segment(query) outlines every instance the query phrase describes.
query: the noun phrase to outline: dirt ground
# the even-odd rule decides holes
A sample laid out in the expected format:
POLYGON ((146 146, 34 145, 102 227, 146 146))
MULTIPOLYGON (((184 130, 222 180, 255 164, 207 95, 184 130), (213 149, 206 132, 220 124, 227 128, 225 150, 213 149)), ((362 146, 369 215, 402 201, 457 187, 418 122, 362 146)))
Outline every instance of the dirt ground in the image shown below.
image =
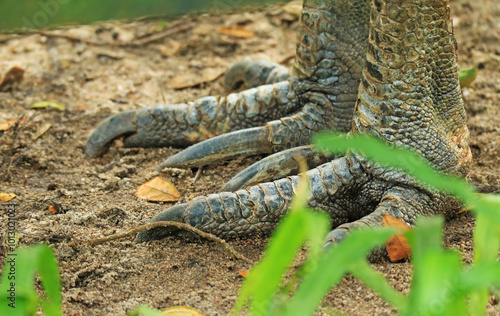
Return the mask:
MULTIPOLYGON (((22 35, 0 35, 0 77, 13 65, 26 70, 22 81, 0 88, 0 122, 24 119, 25 123, 0 132, 1 181, 0 192, 15 193, 21 244, 50 243, 58 257, 62 282, 65 315, 122 315, 144 303, 161 310, 174 305, 189 305, 208 315, 227 315, 233 305, 242 281, 238 271, 251 268, 249 264, 234 259, 218 244, 202 239, 194 241, 173 237, 147 244, 137 244, 130 238, 90 247, 80 242, 71 247, 67 245, 72 239, 82 240, 93 239, 130 229, 147 222, 154 214, 173 204, 152 203, 136 198, 136 187, 153 176, 155 165, 180 150, 171 148, 151 149, 127 149, 117 140, 103 157, 91 160, 82 153, 88 135, 103 118, 121 111, 161 103, 171 104, 195 99, 207 95, 225 94, 222 76, 215 78, 234 62, 248 58, 261 58, 290 64, 294 51, 297 16, 278 6, 234 14, 187 17, 164 24, 157 21, 126 23, 104 23, 22 35), (242 38, 216 33, 218 27, 239 25, 254 32, 254 36, 242 38), (65 105, 64 112, 53 109, 34 110, 29 107, 37 101, 54 101, 65 105), (160 39, 152 42, 150 35, 166 32, 160 39), (51 205, 59 207, 55 213, 48 210, 51 205)), ((461 68, 480 67, 480 73, 474 84, 463 91, 468 117, 474 161, 469 180, 482 192, 500 192, 500 2, 496 0, 454 0, 453 14, 461 68)), ((352 277, 346 277, 324 300, 317 314, 388 315, 397 311, 352 277)), ((232 176, 259 158, 254 156, 204 167, 195 183, 196 170, 168 170, 160 174, 174 183, 182 195, 181 202, 197 196, 217 191, 232 176)), ((471 262, 474 216, 464 213, 446 224, 445 245, 463 253, 465 262, 471 262)), ((411 275, 411 262, 393 263, 385 261, 373 264, 396 289, 408 294, 411 275)), ((263 237, 243 240, 230 240, 232 246, 255 262, 260 258, 268 238, 263 237)), ((492 297, 487 313, 496 314, 498 301, 492 297)), ((7 217, 2 206, 0 227, 5 233, 7 217)), ((0 258, 3 262, 7 250, 3 248, 0 258)))

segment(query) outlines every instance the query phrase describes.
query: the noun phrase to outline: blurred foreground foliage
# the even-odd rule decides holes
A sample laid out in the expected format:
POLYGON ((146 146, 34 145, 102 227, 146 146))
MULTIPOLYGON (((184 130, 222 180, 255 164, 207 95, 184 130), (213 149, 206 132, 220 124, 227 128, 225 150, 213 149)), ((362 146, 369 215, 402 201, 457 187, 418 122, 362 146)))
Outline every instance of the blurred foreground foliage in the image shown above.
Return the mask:
POLYGON ((289 2, 285 0, 187 0, 183 1, 173 0, 108 0, 104 1, 98 0, 40 0, 36 1, 20 0, 2 0, 0 7, 0 31, 43 28, 59 25, 70 24, 86 24, 97 21, 114 20, 127 20, 148 17, 155 17, 170 18, 193 12, 222 11, 231 11, 250 6, 256 6, 281 2, 289 2))

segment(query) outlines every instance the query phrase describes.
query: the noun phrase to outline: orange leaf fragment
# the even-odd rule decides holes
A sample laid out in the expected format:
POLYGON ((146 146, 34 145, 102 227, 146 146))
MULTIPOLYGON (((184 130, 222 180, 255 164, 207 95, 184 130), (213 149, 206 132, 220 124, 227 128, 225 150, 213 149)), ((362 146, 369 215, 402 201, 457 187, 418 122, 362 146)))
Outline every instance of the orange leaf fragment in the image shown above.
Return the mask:
POLYGON ((49 207, 49 211, 53 213, 57 213, 58 211, 58 207, 53 205, 50 205, 49 207))
POLYGON ((174 306, 162 311, 163 315, 176 316, 205 316, 201 312, 191 307, 187 306, 174 306))
POLYGON ((5 131, 9 130, 16 125, 19 120, 19 126, 21 126, 27 122, 25 119, 17 120, 19 119, 13 119, 2 122, 0 125, 0 131, 5 131))
POLYGON ((169 181, 161 177, 156 177, 149 180, 144 183, 137 188, 137 196, 142 199, 145 199, 149 201, 160 202, 169 202, 178 201, 180 198, 180 194, 175 186, 169 181))
MULTIPOLYGON (((392 262, 395 262, 408 257, 411 255, 411 251, 410 247, 406 238, 403 234, 397 234, 386 242, 386 247, 389 257, 392 262)), ((383 214, 383 222, 385 226, 399 228, 403 230, 412 230, 409 226, 400 220, 391 215, 383 214)))
POLYGON ((216 30, 217 33, 222 34, 228 35, 240 38, 251 38, 255 36, 255 33, 252 31, 247 29, 242 26, 236 25, 238 26, 230 26, 222 27, 216 30))
POLYGON ((16 196, 15 194, 11 193, 0 193, 0 201, 7 202, 8 202, 15 198, 16 196))
POLYGON ((245 278, 248 278, 249 272, 249 270, 240 270, 238 271, 240 275, 241 276, 245 278))

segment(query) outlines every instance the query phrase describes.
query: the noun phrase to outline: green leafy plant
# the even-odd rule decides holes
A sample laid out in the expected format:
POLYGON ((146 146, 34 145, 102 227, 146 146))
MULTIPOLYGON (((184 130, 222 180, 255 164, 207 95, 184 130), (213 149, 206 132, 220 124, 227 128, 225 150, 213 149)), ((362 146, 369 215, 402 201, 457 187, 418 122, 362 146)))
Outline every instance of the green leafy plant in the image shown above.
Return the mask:
POLYGON ((45 315, 62 315, 61 305, 62 306, 60 281, 57 262, 51 249, 46 245, 39 245, 25 248, 20 248, 9 254, 4 265, 0 287, 0 315, 18 315, 23 316, 32 315, 36 315, 40 305, 45 315), (44 297, 39 296, 35 289, 35 276, 37 273, 40 277, 40 281, 44 291, 44 297))
POLYGON ((468 184, 459 179, 441 174, 435 170, 417 154, 409 151, 390 147, 380 140, 365 136, 344 136, 332 133, 319 135, 314 142, 321 149, 340 154, 353 150, 380 164, 404 170, 413 177, 434 188, 454 195, 473 208, 476 215, 476 227, 474 237, 474 264, 469 268, 464 267, 459 254, 442 248, 442 229, 443 221, 441 217, 419 219, 414 231, 405 232, 413 252, 414 275, 409 296, 404 296, 393 289, 384 277, 374 271, 365 258, 375 247, 383 245, 387 239, 395 233, 394 229, 386 228, 374 231, 355 231, 339 244, 331 247, 323 253, 319 251, 322 239, 326 234, 325 226, 328 221, 321 215, 305 208, 306 189, 302 188, 290 211, 281 222, 271 239, 264 257, 252 270, 242 288, 233 312, 234 316, 241 312, 247 302, 249 313, 253 315, 312 315, 328 291, 337 284, 346 273, 351 273, 399 309, 401 315, 483 315, 487 304, 490 287, 500 287, 500 266, 497 262, 500 239, 500 195, 484 195, 479 198, 468 184), (305 242, 309 243, 310 255, 299 272, 287 282, 283 282, 283 276, 300 248, 305 242), (291 290, 300 278, 300 283, 293 294, 291 290))
POLYGON ((467 86, 471 85, 473 81, 477 78, 479 72, 478 68, 470 68, 466 69, 460 69, 459 72, 459 79, 461 88, 467 87, 467 86))

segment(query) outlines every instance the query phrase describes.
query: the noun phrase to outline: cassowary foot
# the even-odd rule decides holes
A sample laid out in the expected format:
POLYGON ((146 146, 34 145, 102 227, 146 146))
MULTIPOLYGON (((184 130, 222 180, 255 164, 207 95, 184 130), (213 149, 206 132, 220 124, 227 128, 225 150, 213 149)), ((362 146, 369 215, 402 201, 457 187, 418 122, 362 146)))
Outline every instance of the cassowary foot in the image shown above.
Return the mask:
MULTIPOLYGON (((184 167, 197 166, 240 155, 260 153, 271 154, 299 146, 309 145, 313 132, 332 129, 373 135, 394 145, 415 151, 441 172, 456 175, 465 175, 471 159, 463 102, 458 79, 456 45, 451 21, 449 0, 431 0, 417 3, 391 0, 373 0, 331 1, 305 0, 298 32, 297 56, 289 81, 252 89, 220 99, 200 99, 203 106, 196 107, 197 115, 190 111, 188 117, 196 117, 196 128, 184 124, 185 120, 170 120, 179 126, 175 133, 170 130, 157 140, 162 146, 178 135, 230 133, 201 142, 166 160, 160 167, 184 167), (221 102, 231 105, 218 112, 221 102)), ((460 208, 454 199, 429 190, 400 171, 382 167, 353 154, 329 161, 304 173, 311 190, 307 200, 309 207, 326 212, 331 216, 334 229, 328 236, 327 244, 338 243, 351 230, 365 227, 374 228, 381 227, 384 214, 391 215, 411 226, 419 216, 453 211, 460 208)), ((183 222, 221 237, 247 236, 259 233, 268 234, 287 210, 298 187, 300 177, 292 176, 239 189, 255 179, 259 180, 276 175, 285 175, 296 169, 292 154, 296 150, 311 161, 316 158, 307 147, 271 156, 242 172, 224 189, 239 190, 203 196, 165 210, 154 217, 151 222, 167 220, 183 222)), ((259 82, 268 77, 267 70, 253 74, 251 69, 259 69, 259 63, 244 62, 229 72, 235 82, 259 82)), ((158 228, 140 233, 137 240, 142 242, 160 238, 175 232, 171 229, 158 228)), ((122 119, 109 120, 101 129, 113 137, 121 133, 131 133, 133 124, 125 121, 116 133, 107 127, 122 119)), ((110 137, 96 137, 100 145, 110 137)), ((90 152, 101 152, 98 144, 90 152)), ((196 135, 193 142, 205 139, 196 135)), ((138 139, 152 139, 156 137, 142 136, 138 139)))

